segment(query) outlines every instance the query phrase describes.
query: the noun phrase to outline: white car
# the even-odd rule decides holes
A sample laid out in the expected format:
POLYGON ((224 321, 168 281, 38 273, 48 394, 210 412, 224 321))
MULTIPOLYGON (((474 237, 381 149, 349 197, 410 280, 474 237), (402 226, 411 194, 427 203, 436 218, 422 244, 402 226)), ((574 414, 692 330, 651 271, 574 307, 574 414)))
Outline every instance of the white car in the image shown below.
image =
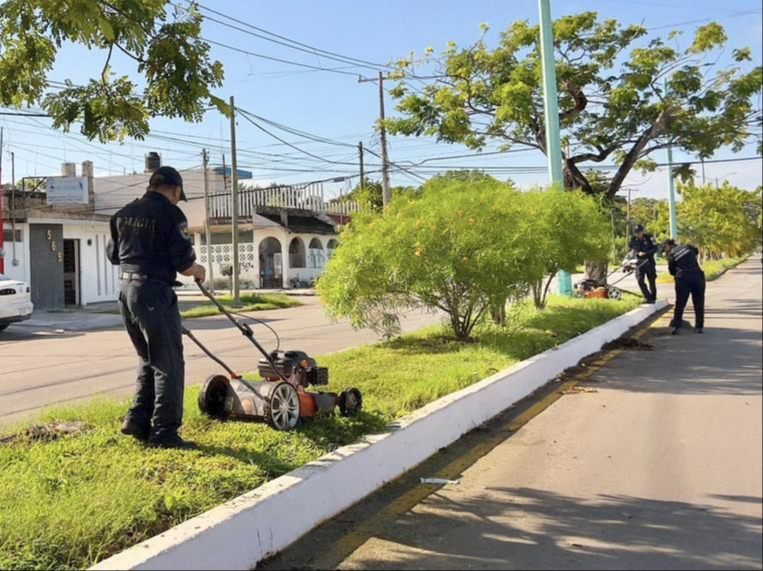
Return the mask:
POLYGON ((31 300, 31 291, 29 285, 23 282, 12 280, 0 273, 0 332, 4 331, 12 324, 27 320, 32 317, 33 309, 33 304, 31 300))

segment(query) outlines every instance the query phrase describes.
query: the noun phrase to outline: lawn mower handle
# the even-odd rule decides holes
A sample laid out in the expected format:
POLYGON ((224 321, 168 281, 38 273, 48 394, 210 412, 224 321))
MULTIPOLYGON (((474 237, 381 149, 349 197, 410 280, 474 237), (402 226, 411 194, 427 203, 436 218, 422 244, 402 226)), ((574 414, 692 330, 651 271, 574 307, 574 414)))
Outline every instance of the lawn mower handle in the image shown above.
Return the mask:
MULTIPOLYGON (((251 327, 247 323, 242 323, 233 316, 225 307, 204 285, 200 280, 196 280, 196 284, 200 290, 218 309, 222 313, 239 329, 244 336, 248 338, 251 342, 265 358, 283 381, 288 382, 288 380, 278 369, 272 356, 257 340, 251 327)), ((193 340, 193 336, 189 337, 193 340)))

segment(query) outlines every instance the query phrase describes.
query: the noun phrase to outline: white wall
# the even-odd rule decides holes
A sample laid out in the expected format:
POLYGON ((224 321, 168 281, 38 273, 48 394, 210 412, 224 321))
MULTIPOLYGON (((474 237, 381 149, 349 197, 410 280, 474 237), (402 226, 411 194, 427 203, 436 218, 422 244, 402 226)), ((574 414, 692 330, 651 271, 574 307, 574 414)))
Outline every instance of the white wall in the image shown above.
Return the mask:
MULTIPOLYGON (((78 239, 80 243, 80 292, 82 305, 116 300, 119 275, 118 269, 110 264, 106 257, 106 245, 109 239, 108 223, 71 220, 43 219, 34 219, 31 224, 63 224, 64 239, 78 239)), ((10 242, 5 244, 6 255, 5 260, 5 273, 8 277, 26 282, 31 284, 29 224, 17 224, 17 230, 22 230, 22 242, 16 244, 16 257, 19 265, 13 265, 13 246, 10 242)), ((10 225, 6 225, 6 229, 10 231, 10 225)))
MULTIPOLYGON (((328 245, 331 240, 336 240, 337 236, 326 236, 311 234, 295 234, 287 233, 280 225, 270 228, 258 228, 254 230, 254 243, 240 244, 239 249, 242 268, 241 279, 255 284, 257 288, 261 288, 260 275, 259 248, 261 243, 268 238, 274 238, 280 242, 285 274, 284 287, 288 288, 291 280, 296 279, 303 281, 309 281, 320 276, 328 259, 328 245), (295 268, 289 267, 289 246, 292 240, 297 237, 304 241, 306 253, 306 264, 310 266, 310 254, 309 245, 314 238, 320 241, 323 248, 323 265, 317 267, 295 268)), ((213 264, 214 276, 216 280, 222 278, 222 267, 232 263, 232 252, 230 244, 213 246, 213 264)), ((201 244, 201 234, 197 233, 195 239, 198 262, 208 268, 207 255, 207 247, 201 244)))
POLYGON ((106 255, 106 248, 109 238, 109 230, 108 223, 100 223, 64 224, 64 239, 74 239, 79 240, 80 257, 81 287, 80 297, 82 305, 86 305, 99 302, 116 301, 119 283, 119 269, 110 263, 106 255))
MULTIPOLYGON (((5 252, 4 263, 5 261, 5 275, 12 279, 26 282, 30 282, 29 232, 27 224, 16 224, 16 230, 22 232, 22 241, 15 244, 15 258, 19 264, 14 264, 14 244, 11 242, 5 242, 4 246, 5 252)), ((5 230, 11 231, 11 224, 5 222, 5 230)))

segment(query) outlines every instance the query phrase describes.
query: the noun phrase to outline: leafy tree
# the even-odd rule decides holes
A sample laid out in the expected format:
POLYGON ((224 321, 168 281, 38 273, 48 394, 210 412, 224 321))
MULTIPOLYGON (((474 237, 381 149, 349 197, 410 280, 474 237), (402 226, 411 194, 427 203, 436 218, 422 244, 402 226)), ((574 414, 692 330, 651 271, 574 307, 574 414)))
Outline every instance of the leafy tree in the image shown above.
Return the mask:
POLYGON ((758 191, 752 192, 737 188, 726 182, 722 186, 685 184, 680 186, 682 200, 678 206, 678 217, 682 240, 692 243, 700 249, 703 258, 716 258, 722 256, 739 256, 752 250, 760 244, 760 229, 758 209, 760 205, 760 195, 758 191))
MULTIPOLYGON (((363 184, 358 183, 349 193, 335 200, 338 202, 356 202, 362 205, 368 205, 373 211, 381 211, 383 208, 383 195, 381 182, 366 178, 363 184)), ((417 193, 420 189, 409 187, 396 186, 391 188, 392 199, 405 193, 417 193)))
POLYGON ((599 261, 606 260, 609 246, 610 222, 601 207, 598 200, 581 192, 563 192, 556 190, 536 190, 522 194, 528 205, 526 211, 533 223, 528 237, 534 248, 533 263, 535 272, 532 288, 535 306, 539 308, 545 307, 550 286, 555 275, 561 270, 573 273, 580 264, 587 260, 599 261))
POLYGON ((209 102, 225 113, 230 112, 225 103, 210 92, 223 83, 222 63, 209 59, 210 46, 200 39, 202 17, 194 7, 180 9, 168 0, 79 0, 75 2, 62 2, 58 0, 7 0, 0 5, 0 103, 9 106, 38 105, 53 117, 53 127, 69 131, 74 123, 81 122, 81 133, 87 137, 105 142, 130 136, 139 139, 149 132, 148 120, 154 116, 179 117, 187 121, 200 121, 209 102), (103 51, 105 61, 101 69, 93 70, 96 77, 82 87, 67 80, 59 85, 48 80, 59 49, 68 42, 103 51), (115 51, 126 55, 135 62, 143 87, 125 75, 114 77, 110 64, 115 51), (61 89, 54 92, 48 89, 54 86, 61 89))
MULTIPOLYGON (((635 169, 653 170, 657 166, 650 157, 654 152, 669 146, 707 158, 724 145, 740 151, 759 124, 760 112, 752 104, 763 83, 763 68, 742 69, 752 59, 749 47, 732 50, 735 66, 714 70, 728 39, 723 27, 715 22, 698 28, 686 47, 678 48, 679 32, 673 32, 666 38, 647 38, 648 30, 640 25, 623 26, 615 20, 600 20, 594 11, 559 18, 554 24, 556 64, 560 93, 560 120, 564 139, 570 149, 564 156, 566 186, 614 198, 628 175, 635 169), (613 161, 619 168, 603 180, 583 168, 613 161)), ((489 49, 483 38, 469 48, 459 48, 452 42, 439 57, 430 48, 419 62, 411 58, 399 62, 401 80, 393 92, 401 116, 387 121, 390 132, 410 136, 433 136, 441 141, 464 144, 477 151, 496 141, 506 149, 519 146, 547 152, 544 127, 541 62, 538 43, 539 29, 525 21, 517 21, 501 34, 497 47, 489 49), (407 77, 416 74, 418 65, 434 66, 434 81, 414 91, 407 77)))
POLYGON ((329 262, 317 285, 318 293, 330 313, 336 317, 348 317, 355 326, 369 327, 390 335, 399 330, 399 316, 407 307, 416 306, 442 311, 448 315, 454 335, 459 339, 468 339, 479 322, 491 309, 504 304, 508 298, 524 296, 532 269, 531 259, 534 245, 526 237, 532 221, 528 218, 522 194, 506 184, 486 176, 478 181, 439 176, 426 184, 420 196, 402 194, 391 202, 384 214, 370 213, 355 217, 342 236, 342 243, 329 262))

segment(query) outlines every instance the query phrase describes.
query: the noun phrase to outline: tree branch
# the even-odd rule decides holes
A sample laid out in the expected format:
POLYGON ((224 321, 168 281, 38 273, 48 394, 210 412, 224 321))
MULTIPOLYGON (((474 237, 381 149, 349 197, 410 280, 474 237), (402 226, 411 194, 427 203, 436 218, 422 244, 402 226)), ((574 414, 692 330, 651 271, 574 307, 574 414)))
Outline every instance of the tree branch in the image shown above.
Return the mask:
POLYGON ((659 115, 651 127, 644 132, 638 139, 633 147, 626 156, 623 163, 610 183, 606 196, 610 200, 614 198, 628 175, 631 171, 649 142, 661 134, 664 130, 673 113, 673 109, 665 109, 659 115))

